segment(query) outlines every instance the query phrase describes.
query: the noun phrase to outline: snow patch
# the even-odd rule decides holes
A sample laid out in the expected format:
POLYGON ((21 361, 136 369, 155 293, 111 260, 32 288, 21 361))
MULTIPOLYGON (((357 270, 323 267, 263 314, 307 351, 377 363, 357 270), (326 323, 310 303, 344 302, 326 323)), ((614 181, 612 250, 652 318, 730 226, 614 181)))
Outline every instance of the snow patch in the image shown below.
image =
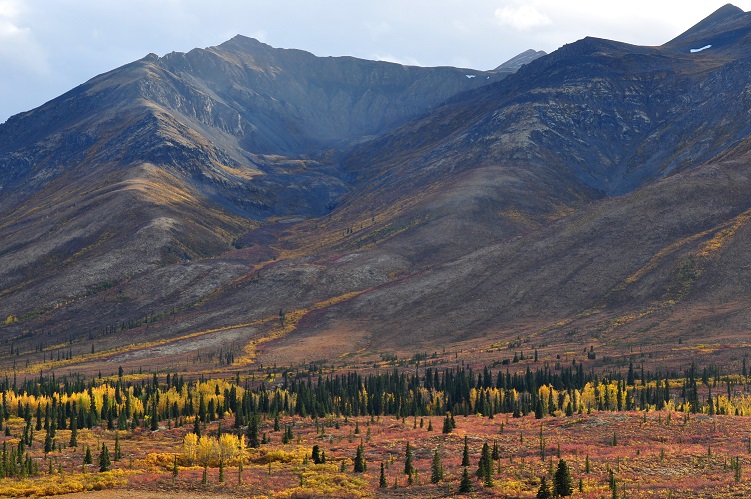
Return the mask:
POLYGON ((704 47, 694 49, 690 49, 690 53, 696 53, 701 52, 708 49, 712 47, 711 43, 710 45, 702 46, 704 47))
POLYGON ((466 74, 468 75, 464 75, 469 79, 471 79, 476 77, 476 75, 472 75, 466 74))

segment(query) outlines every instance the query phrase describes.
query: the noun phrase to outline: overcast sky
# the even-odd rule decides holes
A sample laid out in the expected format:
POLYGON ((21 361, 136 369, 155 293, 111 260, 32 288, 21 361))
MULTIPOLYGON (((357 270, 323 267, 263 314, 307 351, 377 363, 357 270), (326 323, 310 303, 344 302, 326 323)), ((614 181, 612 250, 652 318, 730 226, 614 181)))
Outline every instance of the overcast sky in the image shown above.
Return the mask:
MULTIPOLYGON (((151 53, 161 54, 217 45, 237 34, 254 37, 273 46, 306 50, 320 56, 344 55, 426 66, 448 65, 490 70, 528 48, 550 51, 588 35, 644 45, 658 45, 664 43, 724 5, 726 1, 664 0, 337 0, 9 0, 0 0, 0 123, 12 114, 32 109, 95 76, 151 53)), ((751 0, 735 1, 734 5, 751 11, 751 0)))

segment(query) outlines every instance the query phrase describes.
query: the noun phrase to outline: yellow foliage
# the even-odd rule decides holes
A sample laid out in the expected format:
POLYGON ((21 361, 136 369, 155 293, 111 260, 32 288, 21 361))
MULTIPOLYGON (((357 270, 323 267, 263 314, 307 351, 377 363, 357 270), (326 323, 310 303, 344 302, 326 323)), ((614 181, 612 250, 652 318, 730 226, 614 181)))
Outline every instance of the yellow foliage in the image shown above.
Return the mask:
POLYGON ((198 437, 193 433, 189 433, 184 436, 183 442, 183 455, 186 459, 189 464, 192 464, 195 460, 197 456, 197 449, 198 437))
POLYGON ((275 449, 260 453, 258 457, 254 459, 255 462, 264 463, 271 463, 276 462, 283 463, 302 462, 307 453, 307 449, 300 447, 293 451, 288 451, 281 449, 275 449))
POLYGON ((166 470, 172 470, 174 465, 176 454, 172 453, 149 453, 144 460, 144 464, 150 468, 160 468, 166 470))
POLYGON ((124 471, 114 470, 109 472, 99 473, 80 473, 60 475, 43 475, 33 480, 17 480, 9 478, 0 480, 0 497, 52 496, 87 491, 109 489, 126 484, 124 471))
POLYGON ((368 483, 363 479, 346 474, 325 472, 321 472, 317 469, 304 471, 302 479, 303 485, 291 488, 274 494, 274 498, 319 497, 323 498, 334 497, 365 497, 371 495, 367 489, 368 483))

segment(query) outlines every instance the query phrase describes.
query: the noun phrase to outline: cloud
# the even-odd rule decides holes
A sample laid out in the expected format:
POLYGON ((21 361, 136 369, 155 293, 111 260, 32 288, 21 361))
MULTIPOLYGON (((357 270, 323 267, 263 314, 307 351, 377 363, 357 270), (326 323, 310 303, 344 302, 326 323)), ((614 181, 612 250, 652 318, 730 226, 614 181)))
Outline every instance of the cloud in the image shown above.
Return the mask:
POLYGON ((526 31, 535 28, 551 24, 551 20, 549 16, 537 9, 535 6, 527 4, 520 4, 522 5, 508 6, 497 9, 494 14, 496 19, 500 24, 511 27, 519 31, 526 31))
POLYGON ((22 5, 19 0, 0 0, 0 63, 9 67, 32 72, 42 76, 47 73, 49 69, 47 58, 43 49, 35 38, 31 29, 23 25, 22 16, 23 12, 22 5))
POLYGON ((379 22, 369 22, 365 23, 365 25, 372 38, 376 39, 377 38, 388 35, 391 30, 390 24, 385 21, 381 21, 379 22))

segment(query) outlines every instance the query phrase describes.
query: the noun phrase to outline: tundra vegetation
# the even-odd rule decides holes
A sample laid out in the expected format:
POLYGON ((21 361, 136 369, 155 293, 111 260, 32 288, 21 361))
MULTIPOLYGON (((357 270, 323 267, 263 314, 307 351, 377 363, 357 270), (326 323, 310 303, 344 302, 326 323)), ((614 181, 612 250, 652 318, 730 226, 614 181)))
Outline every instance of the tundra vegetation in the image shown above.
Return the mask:
POLYGON ((411 496, 436 497, 467 493, 485 497, 681 497, 690 491, 721 497, 750 493, 747 477, 751 456, 751 398, 747 373, 722 374, 718 368, 691 366, 681 373, 645 372, 630 365, 627 372, 596 373, 575 362, 567 366, 532 361, 520 369, 460 366, 438 368, 423 359, 412 365, 359 372, 316 369, 268 369, 263 373, 204 376, 189 379, 179 373, 119 373, 109 376, 55 375, 2 379, 0 486, 1 496, 38 496, 109 488, 180 493, 188 491, 270 497, 361 497, 401 495, 407 487, 411 496))

